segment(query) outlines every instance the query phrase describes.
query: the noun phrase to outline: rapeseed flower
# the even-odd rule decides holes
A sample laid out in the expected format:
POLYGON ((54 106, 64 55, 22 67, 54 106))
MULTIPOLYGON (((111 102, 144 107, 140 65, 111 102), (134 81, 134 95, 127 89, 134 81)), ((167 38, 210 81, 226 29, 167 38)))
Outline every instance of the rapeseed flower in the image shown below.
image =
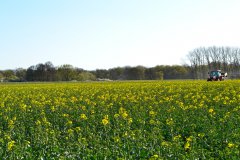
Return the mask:
POLYGON ((117 136, 114 137, 114 142, 117 143, 120 141, 120 138, 117 136))
POLYGON ((102 118, 102 123, 103 125, 107 125, 109 122, 108 115, 105 115, 103 119, 102 118))
POLYGON ((128 116, 127 112, 123 112, 125 113, 122 113, 122 116, 125 120, 128 116))
POLYGON ((118 114, 114 114, 114 118, 117 118, 121 115, 118 114))
POLYGON ((149 110, 149 115, 151 116, 155 116, 156 114, 156 112, 155 112, 151 110, 150 112, 149 110))
POLYGON ((41 121, 39 120, 38 120, 34 123, 37 125, 41 125, 41 121))
POLYGON ((152 125, 155 124, 155 120, 152 119, 148 122, 152 125))
POLYGON ((202 138, 206 135, 204 133, 198 133, 198 137, 202 138))
POLYGON ((81 130, 81 128, 79 127, 77 127, 75 128, 76 132, 82 131, 81 130))
POLYGON ((122 107, 120 107, 119 110, 119 114, 122 114, 126 112, 126 110, 122 107))
POLYGON ((229 147, 227 148, 232 148, 236 145, 233 143, 229 142, 227 146, 229 147))
POLYGON ((66 124, 66 126, 71 126, 73 122, 70 120, 68 120, 66 124))
POLYGON ((159 158, 159 156, 155 154, 155 155, 152 156, 148 159, 151 160, 155 160, 159 158))
POLYGON ((191 149, 190 148, 190 142, 188 140, 184 145, 184 149, 187 150, 191 149))
POLYGON ((185 139, 189 142, 192 142, 193 138, 193 136, 189 136, 188 138, 185 139))
POLYGON ((170 147, 171 145, 171 143, 166 141, 162 141, 164 142, 161 142, 161 146, 166 147, 170 147))
POLYGON ((15 141, 13 140, 9 142, 8 142, 7 146, 7 150, 10 151, 12 150, 15 145, 15 141))
POLYGON ((69 114, 63 114, 63 117, 69 117, 69 114))
POLYGON ((208 112, 212 114, 214 111, 211 107, 208 111, 208 112))
POLYGON ((102 123, 103 125, 107 125, 109 123, 108 119, 102 119, 102 123))
POLYGON ((81 107, 84 112, 86 110, 86 106, 83 106, 81 107))
POLYGON ((69 136, 73 136, 74 130, 72 129, 68 129, 67 131, 69 135, 69 136))
POLYGON ((132 118, 129 118, 128 120, 128 124, 131 124, 133 122, 132 118))
POLYGON ((55 112, 55 106, 51 106, 51 111, 54 112, 55 112))
POLYGON ((12 129, 14 126, 14 121, 13 120, 9 120, 8 124, 8 128, 12 129))
POLYGON ((170 118, 166 120, 166 124, 170 126, 173 125, 174 122, 172 118, 170 118))
POLYGON ((6 134, 5 133, 4 138, 9 141, 10 139, 11 141, 11 139, 10 135, 6 134))
POLYGON ((176 135, 178 136, 174 136, 173 139, 174 141, 178 141, 181 137, 181 135, 176 135))
POLYGON ((88 119, 86 115, 85 114, 81 114, 80 117, 81 119, 86 120, 88 119))

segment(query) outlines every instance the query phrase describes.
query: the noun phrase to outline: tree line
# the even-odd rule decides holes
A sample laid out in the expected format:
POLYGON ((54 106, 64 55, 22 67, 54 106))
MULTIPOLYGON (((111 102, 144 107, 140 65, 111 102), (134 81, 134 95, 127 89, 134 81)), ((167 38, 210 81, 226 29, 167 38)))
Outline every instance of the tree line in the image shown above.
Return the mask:
POLYGON ((219 47, 214 46, 210 47, 203 47, 197 48, 190 52, 187 56, 188 59, 190 63, 190 67, 192 68, 193 77, 196 79, 200 79, 205 78, 209 71, 213 70, 217 70, 219 69, 223 71, 228 73, 229 76, 230 74, 230 78, 240 78, 240 48, 228 47, 219 47))
POLYGON ((92 81, 101 80, 99 81, 106 80, 151 80, 174 79, 187 79, 192 78, 189 71, 192 69, 188 66, 174 65, 173 66, 165 65, 161 65, 149 68, 142 66, 138 66, 132 67, 128 66, 124 67, 119 67, 108 69, 97 69, 93 71, 88 71, 80 68, 74 67, 70 64, 66 64, 59 66, 54 66, 50 61, 45 63, 40 63, 36 65, 33 65, 26 69, 20 68, 13 70, 8 70, 0 71, 0 80, 5 81, 19 82, 34 81, 46 82, 49 81, 92 81))
POLYGON ((213 46, 211 47, 203 47, 197 48, 189 52, 187 59, 189 60, 189 64, 181 65, 160 65, 153 67, 148 68, 143 66, 136 66, 132 67, 128 66, 124 67, 117 67, 109 69, 97 69, 93 71, 89 71, 79 68, 73 66, 69 64, 65 64, 60 66, 54 66, 51 62, 41 63, 31 66, 26 69, 20 68, 13 70, 4 70, 0 71, 0 81, 16 81, 21 82, 30 81, 41 81, 45 82, 50 81, 84 81, 107 80, 151 80, 174 79, 206 79, 209 71, 219 69, 225 72, 228 72, 229 78, 240 78, 240 48, 224 47, 219 47, 213 46))

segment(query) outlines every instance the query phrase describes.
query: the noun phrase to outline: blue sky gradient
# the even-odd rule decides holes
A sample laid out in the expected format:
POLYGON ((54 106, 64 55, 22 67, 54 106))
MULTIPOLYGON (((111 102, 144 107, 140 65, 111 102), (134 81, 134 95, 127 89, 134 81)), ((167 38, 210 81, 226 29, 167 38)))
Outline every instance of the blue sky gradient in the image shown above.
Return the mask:
POLYGON ((26 68, 33 65, 50 61, 56 66, 63 64, 72 64, 73 66, 89 70, 104 68, 105 69, 121 66, 131 66, 142 65, 148 67, 164 64, 170 65, 187 63, 186 55, 192 50, 197 47, 204 46, 221 46, 240 47, 240 23, 238 19, 240 16, 240 0, 203 0, 199 1, 187 0, 96 0, 23 0, 1 0, 0 5, 0 70, 5 69, 14 69, 20 67, 26 68))

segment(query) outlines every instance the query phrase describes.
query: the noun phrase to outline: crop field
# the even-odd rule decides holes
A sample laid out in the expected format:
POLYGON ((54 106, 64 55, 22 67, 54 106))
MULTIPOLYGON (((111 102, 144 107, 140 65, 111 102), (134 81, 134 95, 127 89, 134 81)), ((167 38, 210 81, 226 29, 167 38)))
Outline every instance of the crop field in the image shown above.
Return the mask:
POLYGON ((142 81, 120 82, 97 82, 75 83, 32 83, 0 84, 0 159, 122 159, 211 159, 239 159, 240 153, 240 81, 236 80, 232 80, 220 82, 192 81, 142 81))

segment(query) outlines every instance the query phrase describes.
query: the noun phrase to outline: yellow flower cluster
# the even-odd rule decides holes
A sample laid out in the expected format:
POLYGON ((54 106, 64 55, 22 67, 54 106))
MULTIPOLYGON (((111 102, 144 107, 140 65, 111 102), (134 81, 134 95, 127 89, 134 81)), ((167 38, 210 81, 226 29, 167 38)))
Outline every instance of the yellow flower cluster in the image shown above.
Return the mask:
POLYGON ((102 124, 105 125, 109 124, 109 120, 108 115, 105 115, 103 119, 102 120, 102 124))
POLYGON ((80 117, 82 120, 87 120, 88 119, 86 115, 85 114, 81 114, 80 117))
POLYGON ((240 106, 240 91, 240 80, 209 83, 202 81, 187 81, 152 81, 108 82, 64 83, 0 84, 0 158, 5 159, 102 159, 186 159, 197 159, 204 157, 207 159, 233 159, 239 156, 239 129, 240 120, 239 116, 240 106))
POLYGON ((15 141, 11 140, 13 141, 8 142, 7 146, 7 150, 10 151, 12 150, 15 145, 15 141))

